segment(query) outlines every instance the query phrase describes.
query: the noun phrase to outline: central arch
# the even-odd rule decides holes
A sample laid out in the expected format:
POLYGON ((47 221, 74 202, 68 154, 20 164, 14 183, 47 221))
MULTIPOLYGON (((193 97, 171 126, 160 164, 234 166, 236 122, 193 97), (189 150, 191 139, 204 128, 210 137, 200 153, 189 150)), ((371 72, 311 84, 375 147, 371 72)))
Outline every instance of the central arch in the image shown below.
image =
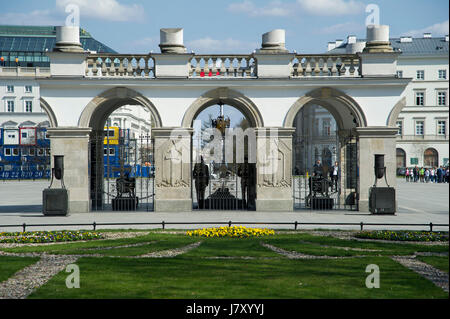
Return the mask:
POLYGON ((247 97, 238 91, 224 87, 222 88, 216 88, 205 93, 190 105, 185 114, 182 121, 182 127, 187 128, 193 127, 193 121, 201 111, 210 106, 217 104, 221 101, 225 104, 235 107, 244 114, 249 121, 250 126, 255 127, 263 127, 264 123, 263 119, 256 105, 247 97))

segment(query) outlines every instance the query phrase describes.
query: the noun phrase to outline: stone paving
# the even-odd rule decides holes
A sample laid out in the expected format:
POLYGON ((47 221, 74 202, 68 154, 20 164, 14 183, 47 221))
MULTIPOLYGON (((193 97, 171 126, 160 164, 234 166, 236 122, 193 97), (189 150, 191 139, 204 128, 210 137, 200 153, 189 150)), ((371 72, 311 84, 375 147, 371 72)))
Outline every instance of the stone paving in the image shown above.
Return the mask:
MULTIPOLYGON (((299 225, 299 229, 315 229, 319 228, 356 230, 360 228, 359 223, 422 224, 449 224, 449 184, 433 184, 407 183, 399 178, 397 195, 398 203, 398 212, 394 215, 375 215, 354 211, 314 211, 302 210, 291 212, 210 211, 201 211, 166 213, 146 212, 95 212, 83 214, 74 214, 64 217, 46 217, 41 213, 42 195, 42 189, 48 186, 46 181, 0 182, 0 227, 0 231, 21 231, 22 227, 6 228, 1 225, 44 224, 58 224, 81 223, 85 224, 100 223, 145 223, 196 222, 227 223, 231 220, 235 225, 244 222, 254 223, 245 225, 251 227, 260 226, 256 223, 266 222, 272 223, 281 222, 293 223, 289 225, 265 225, 265 227, 280 229, 294 229, 293 222, 306 223, 354 223, 359 225, 299 225)), ((364 226, 364 229, 403 229, 428 230, 430 226, 364 226)), ((97 228, 131 228, 142 229, 161 228, 161 225, 97 226, 97 228)), ((27 227, 28 230, 50 230, 65 229, 70 230, 79 229, 84 227, 53 226, 49 227, 27 227)), ((202 224, 192 225, 175 225, 165 224, 166 229, 189 229, 207 226, 202 224)), ((433 230, 448 230, 448 227, 440 227, 434 226, 433 230)), ((84 226, 85 229, 93 229, 93 226, 84 226)), ((223 226, 223 224, 213 224, 208 226, 223 226)))

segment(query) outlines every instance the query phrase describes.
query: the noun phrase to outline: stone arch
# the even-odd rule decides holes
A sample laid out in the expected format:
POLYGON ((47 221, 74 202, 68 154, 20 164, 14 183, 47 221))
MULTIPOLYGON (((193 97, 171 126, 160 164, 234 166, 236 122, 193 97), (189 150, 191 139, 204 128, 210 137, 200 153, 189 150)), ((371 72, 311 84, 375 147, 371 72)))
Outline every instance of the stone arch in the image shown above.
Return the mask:
POLYGON ((356 127, 364 127, 368 125, 363 111, 355 100, 343 92, 333 88, 325 87, 312 90, 297 100, 291 107, 286 115, 283 125, 285 127, 293 127, 295 118, 299 111, 307 104, 317 104, 326 108, 334 117, 340 129, 350 129, 356 127))
POLYGON ((250 126, 255 127, 263 127, 264 125, 263 119, 257 107, 248 97, 237 91, 225 87, 211 90, 205 93, 190 105, 185 114, 182 121, 182 127, 189 128, 193 126, 193 121, 201 111, 210 106, 217 104, 221 101, 236 108, 244 114, 250 123, 250 126))
POLYGON ((94 129, 103 129, 103 125, 110 114, 116 109, 121 106, 129 104, 132 105, 140 105, 149 109, 152 116, 153 116, 155 127, 162 127, 162 122, 159 113, 153 103, 147 98, 138 92, 134 90, 124 87, 115 87, 100 94, 89 102, 83 111, 79 119, 78 124, 79 127, 90 127, 94 129))
POLYGON ((54 128, 58 126, 58 124, 56 116, 49 104, 41 97, 40 100, 40 104, 41 108, 45 111, 49 119, 50 127, 54 128))
POLYGON ((404 97, 398 101, 391 111, 387 120, 387 121, 386 125, 390 127, 396 127, 396 122, 398 118, 398 117, 402 110, 406 105, 406 97, 404 97))
POLYGON ((439 155, 438 151, 434 148, 430 147, 425 150, 423 154, 423 166, 430 167, 438 167, 439 165, 439 155))
POLYGON ((397 147, 396 150, 396 167, 398 168, 402 167, 406 167, 406 153, 404 149, 402 148, 397 147))

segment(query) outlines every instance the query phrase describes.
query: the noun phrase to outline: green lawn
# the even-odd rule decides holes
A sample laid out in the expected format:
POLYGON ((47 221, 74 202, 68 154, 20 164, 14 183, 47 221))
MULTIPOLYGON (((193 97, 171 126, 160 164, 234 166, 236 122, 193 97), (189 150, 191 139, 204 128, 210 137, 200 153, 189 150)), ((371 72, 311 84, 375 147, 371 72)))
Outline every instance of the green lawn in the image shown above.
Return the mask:
POLYGON ((29 298, 162 298, 166 299, 179 298, 187 299, 196 298, 276 298, 290 299, 295 298, 447 298, 448 294, 427 280, 386 257, 379 257, 337 260, 288 260, 284 259, 266 260, 245 260, 239 259, 219 260, 179 257, 170 259, 139 259, 83 258, 77 262, 80 268, 80 289, 67 289, 65 285, 66 274, 61 272, 29 298), (377 264, 380 268, 380 289, 368 289, 365 285, 366 276, 365 269, 368 264, 377 264))
POLYGON ((5 281, 15 273, 20 270, 32 264, 36 263, 40 259, 37 257, 25 257, 5 256, 0 256, 0 282, 5 281))
POLYGON ((448 273, 449 271, 449 257, 433 256, 419 256, 416 258, 436 268, 446 272, 448 273))
MULTIPOLYGON (((260 299, 273 298, 294 299, 303 298, 448 298, 448 294, 431 282, 389 258, 392 255, 410 255, 416 252, 448 252, 448 246, 431 246, 412 244, 387 243, 337 239, 329 236, 315 236, 305 232, 278 234, 274 236, 248 239, 187 237, 184 233, 172 235, 160 230, 134 238, 110 240, 98 240, 82 243, 67 243, 50 246, 18 247, 1 250, 16 252, 46 252, 56 254, 86 254, 76 262, 80 269, 80 289, 66 289, 65 280, 68 274, 62 271, 28 298, 180 298, 184 299, 199 298, 255 298, 260 299), (184 254, 171 258, 124 258, 128 256, 134 257, 151 252, 182 247, 201 240, 202 245, 184 254), (318 256, 351 257, 342 259, 289 259, 262 246, 261 243, 266 243, 285 249, 318 256), (380 270, 380 289, 366 289, 365 280, 368 275, 365 271, 368 264, 377 264, 380 270), (99 254, 105 257, 89 257, 90 254, 99 254), (123 245, 136 245, 131 248, 123 245)), ((446 266, 444 259, 429 258, 427 262, 446 266)), ((0 265, 6 264, 0 259, 0 265)), ((448 272, 448 257, 446 265, 448 272)), ((22 266, 16 266, 17 271, 22 266)), ((13 257, 20 260, 26 259, 13 257)))

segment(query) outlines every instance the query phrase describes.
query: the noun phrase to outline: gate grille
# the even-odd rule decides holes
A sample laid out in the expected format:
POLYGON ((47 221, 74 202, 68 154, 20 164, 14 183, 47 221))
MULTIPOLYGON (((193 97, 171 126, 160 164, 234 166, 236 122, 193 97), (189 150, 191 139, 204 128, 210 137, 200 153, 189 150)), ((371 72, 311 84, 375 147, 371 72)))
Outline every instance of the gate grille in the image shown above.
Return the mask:
MULTIPOLYGON (((302 165, 294 169, 292 189, 293 189, 294 210, 358 210, 358 174, 358 139, 352 135, 345 138, 340 139, 336 137, 336 151, 335 160, 339 164, 337 181, 333 179, 333 168, 329 166, 330 162, 319 155, 315 154, 314 161, 308 160, 301 161, 302 165), (321 163, 325 163, 322 168, 322 176, 313 176, 314 170, 313 164, 317 159, 321 159, 321 163)), ((308 139, 303 136, 297 137, 303 140, 308 139)))
POLYGON ((139 138, 131 138, 129 130, 121 129, 117 127, 110 127, 106 130, 93 132, 89 141, 90 157, 89 161, 91 211, 154 211, 154 173, 155 169, 153 159, 153 142, 150 136, 139 136, 139 138))

